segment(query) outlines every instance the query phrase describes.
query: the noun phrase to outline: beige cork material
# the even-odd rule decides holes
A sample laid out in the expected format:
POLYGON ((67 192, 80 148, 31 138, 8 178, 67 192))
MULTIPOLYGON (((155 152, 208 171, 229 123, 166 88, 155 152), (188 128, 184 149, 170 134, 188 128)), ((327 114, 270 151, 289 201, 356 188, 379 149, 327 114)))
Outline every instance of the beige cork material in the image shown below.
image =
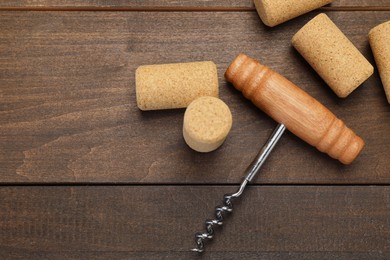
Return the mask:
POLYGON ((369 35, 369 41, 371 46, 381 79, 387 98, 387 99, 390 104, 390 21, 381 24, 377 26, 370 30, 369 35))
POLYGON ((268 26, 272 27, 294 18, 308 12, 330 3, 335 0, 271 0, 254 0, 255 7, 260 17, 264 24, 268 26))
POLYGON ((292 44, 297 50, 339 97, 346 97, 373 74, 373 67, 359 51, 350 41, 330 19, 326 14, 319 14, 305 25, 292 37, 292 44))
POLYGON ((200 152, 209 152, 214 150, 221 146, 230 131, 232 124, 232 116, 229 107, 221 100, 214 97, 208 96, 206 97, 201 97, 193 101, 187 108, 185 112, 183 126, 183 135, 186 143, 194 150, 200 152))
POLYGON ((136 73, 136 92, 137 106, 142 110, 153 110, 179 108, 186 108, 192 101, 201 96, 211 96, 218 97, 218 85, 217 66, 211 61, 205 61, 203 62, 197 62, 153 65, 144 65, 137 68, 136 73))

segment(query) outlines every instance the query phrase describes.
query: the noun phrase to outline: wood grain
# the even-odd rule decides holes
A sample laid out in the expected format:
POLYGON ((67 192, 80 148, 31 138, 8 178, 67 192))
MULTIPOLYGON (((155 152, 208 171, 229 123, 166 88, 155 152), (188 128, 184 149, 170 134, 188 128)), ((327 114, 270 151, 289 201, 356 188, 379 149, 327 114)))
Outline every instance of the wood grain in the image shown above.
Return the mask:
MULTIPOLYGON (((102 10, 132 10, 136 11, 140 9, 153 10, 153 9, 168 10, 183 10, 187 9, 208 10, 225 10, 237 11, 235 10, 251 11, 255 10, 254 5, 252 0, 184 0, 177 1, 175 0, 167 0, 163 1, 153 0, 108 0, 104 1, 94 0, 29 0, 25 1, 11 0, 3 0, 0 4, 0 10, 13 9, 29 9, 33 10, 44 9, 51 9, 72 10, 76 9, 83 10, 87 9, 102 10)), ((390 4, 389 0, 337 0, 326 7, 347 8, 353 7, 358 8, 382 7, 387 10, 390 8, 390 4)))
POLYGON ((117 251, 91 251, 61 252, 34 252, 17 250, 19 251, 5 249, 7 250, 0 252, 0 257, 7 259, 64 259, 68 260, 91 259, 95 260, 98 259, 144 259, 149 260, 172 259, 216 259, 231 260, 242 259, 255 260, 259 259, 266 260, 282 259, 297 260, 326 259, 388 259, 390 256, 389 252, 305 252, 233 252, 229 251, 225 252, 210 252, 200 257, 196 255, 192 255, 187 252, 139 252, 117 251))
MULTIPOLYGON (((43 187, 0 187, 0 257, 29 255, 49 258, 63 256, 74 258, 94 257, 98 254, 102 257, 117 257, 129 252, 129 257, 148 259, 163 255, 188 259, 196 258, 193 253, 187 250, 194 245, 193 232, 202 230, 205 218, 212 216, 214 205, 220 203, 224 193, 234 191, 236 187, 230 186, 143 186, 59 187, 53 186, 43 187)), ((387 258, 390 249, 389 232, 390 191, 388 187, 362 186, 348 187, 344 186, 328 187, 292 186, 252 186, 247 189, 242 200, 235 202, 234 211, 225 222, 223 227, 217 230, 213 241, 207 244, 206 258, 221 258, 239 256, 247 256, 253 258, 258 254, 269 258, 278 256, 313 257, 371 256, 387 258)))
MULTIPOLYGON (((136 12, 103 13, 99 12, 0 12, 0 110, 0 183, 23 182, 115 182, 138 183, 237 183, 241 181, 243 171, 256 155, 276 124, 248 101, 223 79, 223 73, 238 52, 246 53, 283 75, 319 100, 365 140, 366 147, 353 165, 346 167, 317 151, 289 133, 284 136, 265 165, 258 183, 390 183, 388 149, 389 151, 390 111, 377 72, 346 100, 338 99, 289 43, 292 35, 317 13, 309 14, 272 29, 263 26, 256 13, 205 13, 201 12, 179 13, 156 12, 151 16, 136 12), (211 60, 217 63, 220 86, 220 96, 229 106, 233 115, 232 131, 221 148, 211 154, 199 154, 188 148, 182 138, 182 122, 184 110, 142 112, 136 107, 134 76, 135 69, 142 64, 181 62, 211 60)), ((390 12, 328 12, 329 16, 374 65, 374 61, 368 45, 367 34, 372 27, 388 19, 390 12)))
MULTIPOLYGON (((377 73, 346 100, 338 99, 290 44, 291 36, 320 11, 312 12, 272 29, 265 27, 259 20, 251 0, 168 0, 164 1, 148 0, 49 0, 2 0, 0 7, 0 259, 284 259, 390 259, 390 239, 389 158, 390 111, 377 73), (284 136, 255 181, 269 185, 249 185, 242 199, 234 203, 234 212, 220 229, 202 257, 187 251, 194 246, 194 232, 203 230, 204 219, 213 217, 213 207, 221 202, 223 194, 235 191, 245 169, 277 124, 252 105, 222 77, 227 66, 239 52, 247 53, 288 78, 317 98, 367 141, 366 148, 354 164, 346 167, 320 153, 289 133, 284 136), (211 154, 196 154, 185 145, 181 132, 184 110, 141 112, 136 108, 134 76, 135 69, 143 64, 195 61, 212 60, 217 62, 221 97, 231 108, 233 115, 233 130, 222 147, 211 154), (234 185, 210 185, 229 182, 234 185)), ((372 27, 390 18, 390 0, 338 0, 323 9, 372 63, 374 62, 368 43, 367 34, 372 27)))

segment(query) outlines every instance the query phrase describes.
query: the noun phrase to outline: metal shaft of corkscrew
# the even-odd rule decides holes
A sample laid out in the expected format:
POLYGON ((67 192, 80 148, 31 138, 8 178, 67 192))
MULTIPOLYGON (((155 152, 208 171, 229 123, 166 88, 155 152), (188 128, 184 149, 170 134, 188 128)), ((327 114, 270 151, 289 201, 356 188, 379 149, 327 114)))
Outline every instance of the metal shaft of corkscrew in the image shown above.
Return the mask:
POLYGON ((247 184, 253 180, 253 179, 259 171, 261 167, 286 129, 283 124, 279 124, 273 132, 272 134, 260 151, 257 156, 246 170, 245 173, 245 177, 240 186, 238 191, 233 194, 226 194, 224 197, 224 206, 217 206, 215 209, 215 219, 205 221, 206 232, 202 233, 195 233, 195 240, 197 247, 192 249, 192 251, 202 253, 204 250, 204 240, 208 239, 212 239, 214 234, 214 225, 223 225, 224 213, 232 212, 233 208, 232 199, 240 197, 244 190, 247 184))

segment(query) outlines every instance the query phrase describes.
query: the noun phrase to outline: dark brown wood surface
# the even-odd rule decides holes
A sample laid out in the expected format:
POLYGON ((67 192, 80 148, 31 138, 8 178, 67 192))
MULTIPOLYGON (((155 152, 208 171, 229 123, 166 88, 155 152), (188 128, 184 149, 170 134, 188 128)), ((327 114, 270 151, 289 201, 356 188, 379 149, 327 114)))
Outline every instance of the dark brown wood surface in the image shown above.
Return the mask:
POLYGON ((96 1, 47 1, 43 0, 25 1, 0 1, 0 259, 390 259, 390 157, 390 110, 377 72, 347 99, 339 99, 291 46, 290 41, 294 33, 319 12, 325 12, 375 67, 367 36, 370 28, 390 19, 390 0, 339 0, 326 7, 273 28, 262 25, 250 0, 206 1, 96 1), (242 199, 234 203, 234 210, 201 257, 186 251, 194 245, 194 233, 203 229, 204 219, 213 217, 213 208, 222 202, 223 194, 236 191, 244 171, 277 124, 255 107, 223 79, 223 75, 228 65, 240 51, 260 60, 304 89, 327 106, 366 141, 366 148, 352 165, 344 166, 289 133, 285 134, 242 199), (213 60, 218 66, 220 97, 230 106, 234 121, 232 130, 223 146, 214 153, 200 154, 188 149, 182 137, 182 121, 184 109, 142 112, 136 107, 134 73, 137 67, 144 64, 194 61, 213 60))
MULTIPOLYGON (((390 183, 389 159, 390 110, 377 72, 345 100, 338 98, 291 46, 290 39, 296 31, 317 13, 312 13, 272 29, 265 28, 255 12, 222 12, 218 13, 198 12, 157 12, 150 16, 136 12, 2 12, 0 16, 0 37, 2 54, 0 63, 1 105, 0 120, 1 146, 0 163, 1 167, 0 182, 6 183, 21 182, 111 182, 144 183, 235 183, 241 182, 242 172, 256 155, 276 124, 224 81, 223 74, 228 65, 240 51, 260 60, 300 86, 327 106, 368 143, 359 158, 350 166, 344 166, 289 133, 285 135, 268 161, 257 181, 263 183, 390 183), (143 64, 195 61, 214 60, 218 67, 221 98, 230 106, 233 116, 233 128, 224 145, 212 154, 198 154, 187 147, 182 138, 182 122, 184 110, 173 110, 142 112, 136 107, 134 73, 136 68, 143 64)), ((374 65, 374 61, 368 45, 367 34, 372 27, 389 19, 390 12, 329 12, 327 13, 374 65)))
MULTIPOLYGON (((10 253, 23 256, 33 251, 38 255, 49 258, 52 254, 94 258, 97 254, 101 259, 115 255, 145 259, 166 254, 183 259, 196 259, 196 255, 188 250, 194 246, 194 232, 203 230, 203 220, 212 216, 212 207, 222 201, 221 195, 232 190, 232 186, 168 186, 118 187, 112 186, 90 187, 86 186, 70 187, 0 187, 0 208, 0 257, 10 253)), ((297 257, 306 256, 314 257, 337 256, 340 251, 343 255, 354 254, 359 258, 369 255, 385 258, 389 256, 390 244, 389 238, 390 224, 388 215, 390 191, 388 187, 344 186, 331 187, 289 186, 253 186, 248 188, 243 198, 235 203, 234 211, 226 220, 223 227, 216 230, 215 239, 207 245, 206 259, 246 256, 255 257, 288 256, 286 251, 297 257)))
MULTIPOLYGON (((204 10, 216 8, 214 9, 250 10, 254 10, 253 0, 182 0, 178 1, 174 0, 167 0, 163 1, 153 0, 108 0, 104 1, 94 0, 28 0, 24 1, 12 0, 3 0, 0 4, 0 8, 13 8, 50 9, 54 8, 76 9, 81 8, 100 9, 109 8, 112 10, 117 8, 120 9, 156 9, 160 8, 167 10, 189 8, 204 10)), ((337 0, 325 7, 327 8, 332 7, 342 8, 347 7, 349 8, 354 7, 358 9, 364 8, 367 9, 371 7, 381 7, 385 9, 390 9, 390 0, 337 0)))

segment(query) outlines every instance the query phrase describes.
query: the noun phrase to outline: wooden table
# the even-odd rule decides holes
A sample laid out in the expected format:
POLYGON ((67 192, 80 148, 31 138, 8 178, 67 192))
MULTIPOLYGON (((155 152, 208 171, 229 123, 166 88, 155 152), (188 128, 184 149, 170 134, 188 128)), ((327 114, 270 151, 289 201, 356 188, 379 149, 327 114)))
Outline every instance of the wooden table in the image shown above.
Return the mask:
POLYGON ((366 141, 366 148, 352 165, 344 166, 305 143, 290 133, 284 135, 253 184, 249 186, 241 200, 235 203, 234 211, 206 247, 205 259, 272 259, 276 258, 309 259, 390 259, 390 110, 377 72, 346 99, 339 99, 289 43, 293 34, 319 12, 325 12, 341 29, 371 63, 375 64, 368 42, 367 34, 371 28, 390 19, 390 0, 342 0, 273 28, 268 28, 262 24, 250 0, 116 1, 39 0, 29 1, 4 0, 0 5, 0 258, 89 259, 198 259, 197 254, 187 251, 194 246, 194 232, 203 230, 204 219, 213 217, 214 206, 222 202, 223 194, 236 191, 246 168, 277 124, 255 107, 223 79, 223 74, 228 65, 240 51, 258 59, 300 86, 327 106, 366 141), (183 109, 141 112, 135 102, 135 68, 144 64, 197 61, 211 60, 217 63, 221 98, 230 106, 234 121, 231 133, 223 146, 215 152, 204 154, 196 153, 187 147, 182 136, 183 109))

